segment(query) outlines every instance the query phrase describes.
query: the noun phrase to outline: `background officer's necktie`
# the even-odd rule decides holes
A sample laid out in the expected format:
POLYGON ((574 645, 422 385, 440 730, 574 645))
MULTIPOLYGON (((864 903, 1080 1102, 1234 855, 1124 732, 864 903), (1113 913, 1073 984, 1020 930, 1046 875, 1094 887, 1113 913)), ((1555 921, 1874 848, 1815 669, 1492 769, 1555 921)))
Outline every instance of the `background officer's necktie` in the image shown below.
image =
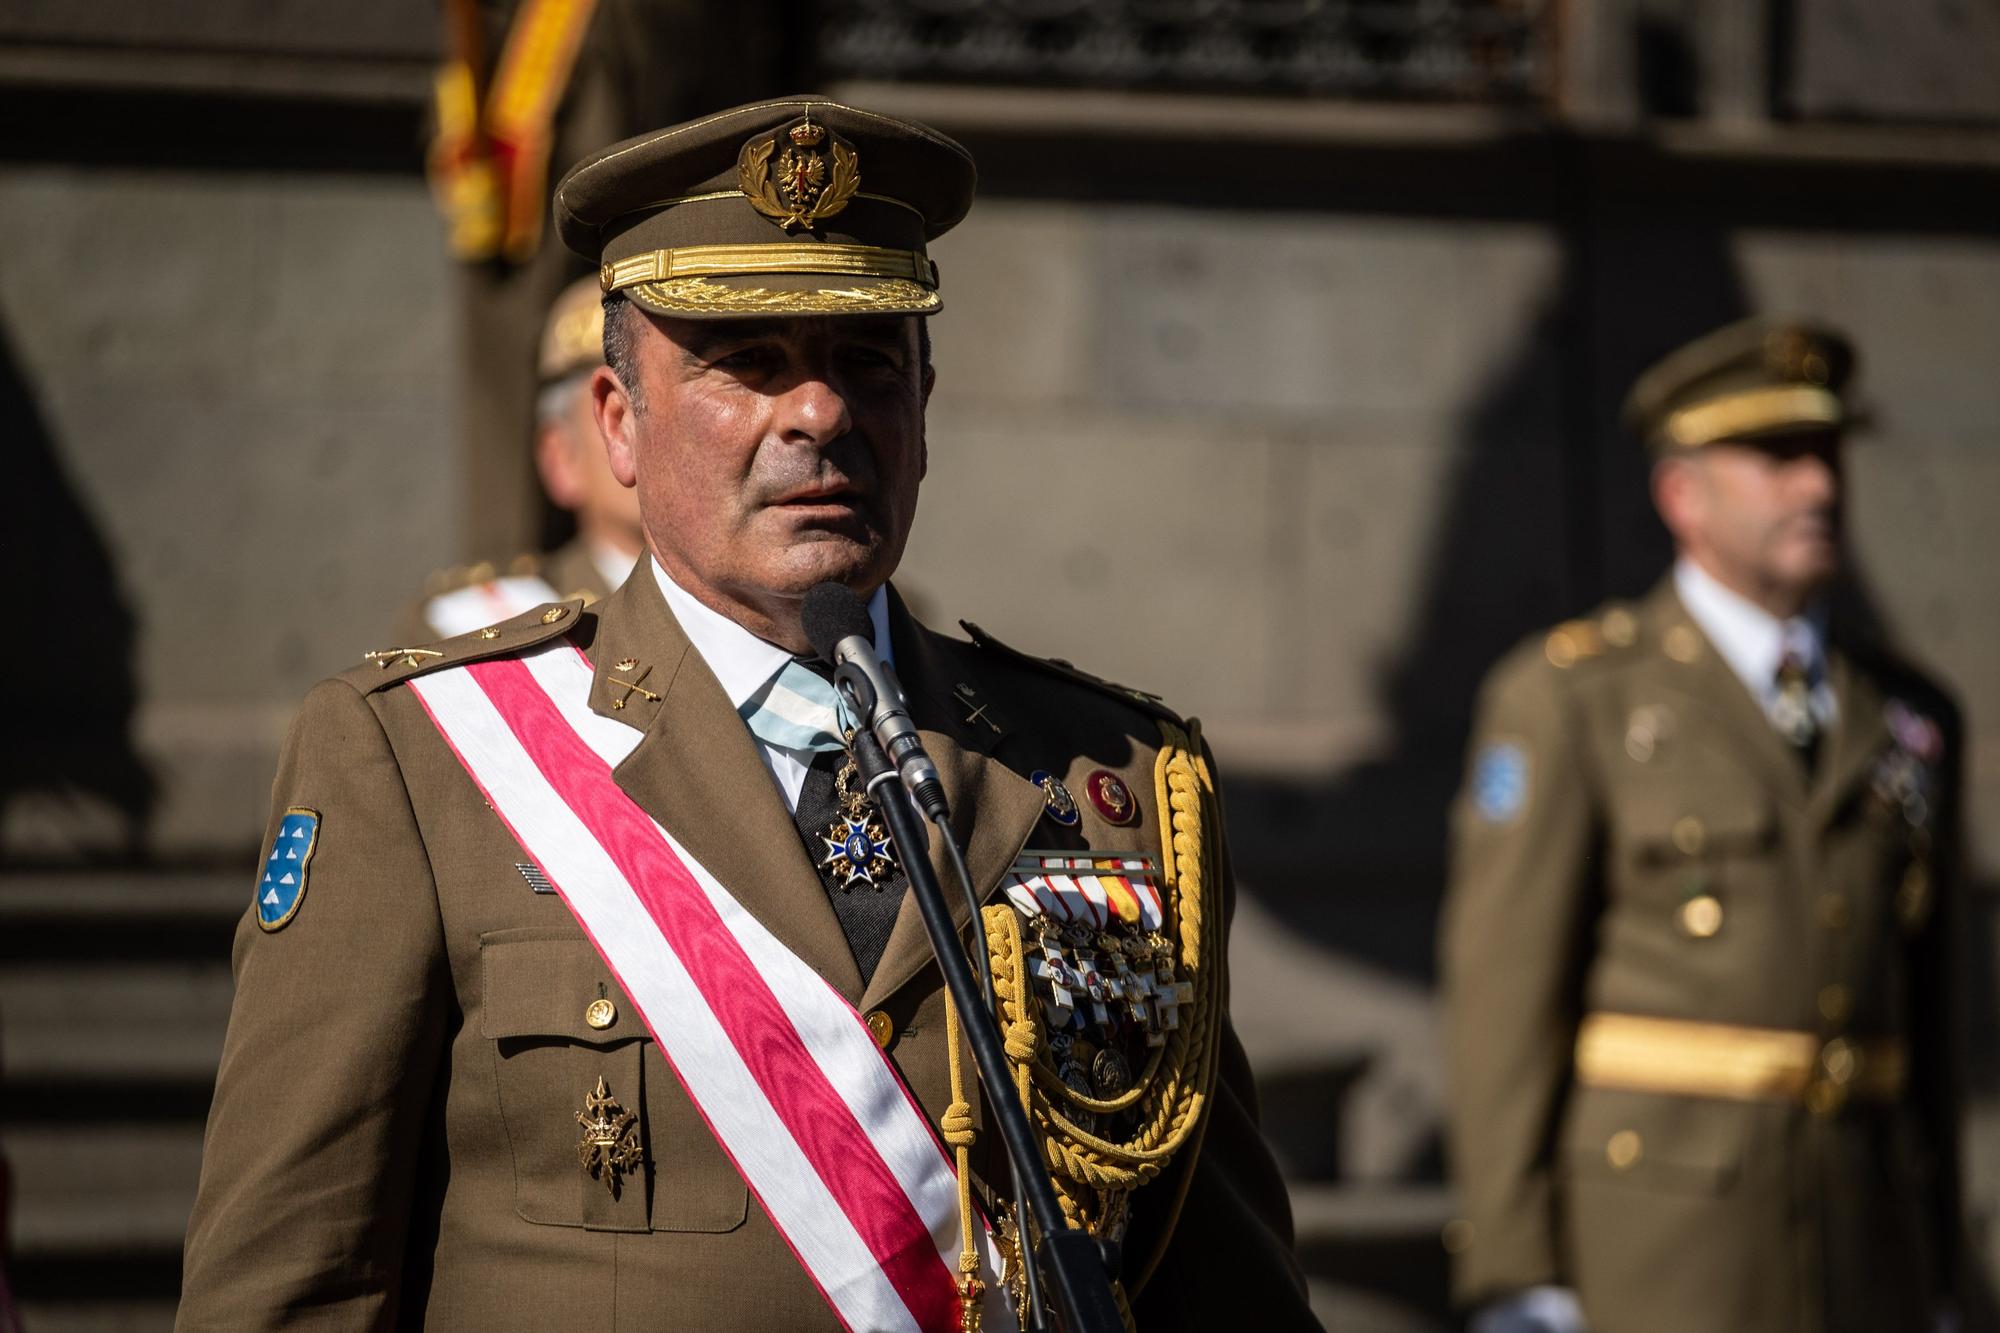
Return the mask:
POLYGON ((1810 770, 1816 759, 1820 730, 1813 699, 1819 658, 1810 630, 1797 621, 1786 623, 1784 647, 1775 678, 1776 689, 1769 710, 1774 726, 1796 749, 1810 770))
POLYGON ((876 886, 866 883, 842 884, 842 878, 827 864, 830 834, 846 811, 837 789, 837 774, 847 758, 844 752, 825 752, 817 754, 803 781, 794 821, 810 858, 829 897, 864 984, 872 977, 900 910, 907 880, 899 865, 876 886))

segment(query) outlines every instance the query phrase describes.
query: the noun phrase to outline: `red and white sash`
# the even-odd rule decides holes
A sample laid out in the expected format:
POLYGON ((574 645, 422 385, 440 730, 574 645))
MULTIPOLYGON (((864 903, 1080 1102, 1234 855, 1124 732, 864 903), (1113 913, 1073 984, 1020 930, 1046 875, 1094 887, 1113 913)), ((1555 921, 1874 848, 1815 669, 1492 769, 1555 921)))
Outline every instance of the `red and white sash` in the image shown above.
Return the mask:
MULTIPOLYGON (((640 732, 589 711, 592 666, 574 646, 561 640, 521 656, 474 662, 411 679, 411 687, 486 798, 567 904, 636 1007, 697 1109, 842 1323, 850 1330, 944 1330, 957 1328, 954 1280, 959 1246, 956 1175, 931 1125, 852 1006, 740 905, 677 841, 616 785, 611 770, 639 743, 640 732)), ((990 1234, 982 1226, 986 1328, 1014 1328, 990 1234)))

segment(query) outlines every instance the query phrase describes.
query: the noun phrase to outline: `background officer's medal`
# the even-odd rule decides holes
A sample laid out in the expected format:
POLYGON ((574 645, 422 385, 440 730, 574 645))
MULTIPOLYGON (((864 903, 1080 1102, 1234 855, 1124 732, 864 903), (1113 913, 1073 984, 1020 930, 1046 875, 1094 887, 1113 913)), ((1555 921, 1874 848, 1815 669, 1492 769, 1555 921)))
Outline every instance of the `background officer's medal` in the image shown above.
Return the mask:
POLYGON ((858 155, 852 145, 824 126, 813 122, 809 114, 781 131, 749 141, 738 156, 739 186, 753 207, 788 231, 800 227, 810 228, 843 210, 859 188, 858 155))
POLYGON ((898 868, 893 845, 864 792, 853 789, 858 773, 851 759, 841 766, 836 779, 836 792, 842 810, 821 835, 827 853, 819 864, 831 872, 843 890, 851 890, 858 884, 879 891, 898 868))

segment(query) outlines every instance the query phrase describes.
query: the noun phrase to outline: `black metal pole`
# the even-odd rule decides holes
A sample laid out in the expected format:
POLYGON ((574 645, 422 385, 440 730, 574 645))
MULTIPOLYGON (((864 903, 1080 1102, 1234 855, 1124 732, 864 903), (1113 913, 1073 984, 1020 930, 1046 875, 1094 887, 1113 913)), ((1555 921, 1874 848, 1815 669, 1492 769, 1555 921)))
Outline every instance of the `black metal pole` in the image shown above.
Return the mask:
MULTIPOLYGON (((849 748, 864 783, 882 813, 919 906, 937 960, 973 1052, 976 1067, 1008 1153, 1019 1198, 1043 1239, 1032 1257, 1026 1218, 1022 1226, 1024 1262, 1040 1264, 1060 1333, 1123 1333, 1124 1327, 1098 1245, 1089 1235, 1068 1229, 1035 1143, 1032 1128, 1009 1075, 1003 1041, 962 949, 941 890, 928 862, 926 829, 880 745, 866 727, 858 727, 849 748)), ((949 827, 939 824, 940 837, 951 837, 949 827)))

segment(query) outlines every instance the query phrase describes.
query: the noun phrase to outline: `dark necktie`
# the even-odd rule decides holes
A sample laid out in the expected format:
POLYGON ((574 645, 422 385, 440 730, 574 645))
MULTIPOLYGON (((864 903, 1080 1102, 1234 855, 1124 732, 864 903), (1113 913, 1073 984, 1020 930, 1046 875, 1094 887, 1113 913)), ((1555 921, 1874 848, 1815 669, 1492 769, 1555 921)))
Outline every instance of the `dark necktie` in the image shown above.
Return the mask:
POLYGON ((1788 648, 1782 658, 1776 674, 1776 693, 1771 709, 1774 725, 1792 745, 1810 773, 1815 766, 1820 730, 1812 702, 1812 674, 1808 660, 1802 652, 1788 648))
MULTIPOLYGON (((830 860, 829 840, 837 840, 850 804, 842 799, 838 775, 849 759, 843 750, 818 753, 805 776, 794 814, 794 823, 831 903, 864 984, 871 980, 899 913, 908 882, 899 865, 875 883, 850 881, 830 860)), ((867 819, 879 826, 880 818, 871 801, 866 810, 867 819)), ((848 791, 858 790, 858 783, 850 775, 848 791)), ((812 663, 817 671, 824 664, 812 663)))

